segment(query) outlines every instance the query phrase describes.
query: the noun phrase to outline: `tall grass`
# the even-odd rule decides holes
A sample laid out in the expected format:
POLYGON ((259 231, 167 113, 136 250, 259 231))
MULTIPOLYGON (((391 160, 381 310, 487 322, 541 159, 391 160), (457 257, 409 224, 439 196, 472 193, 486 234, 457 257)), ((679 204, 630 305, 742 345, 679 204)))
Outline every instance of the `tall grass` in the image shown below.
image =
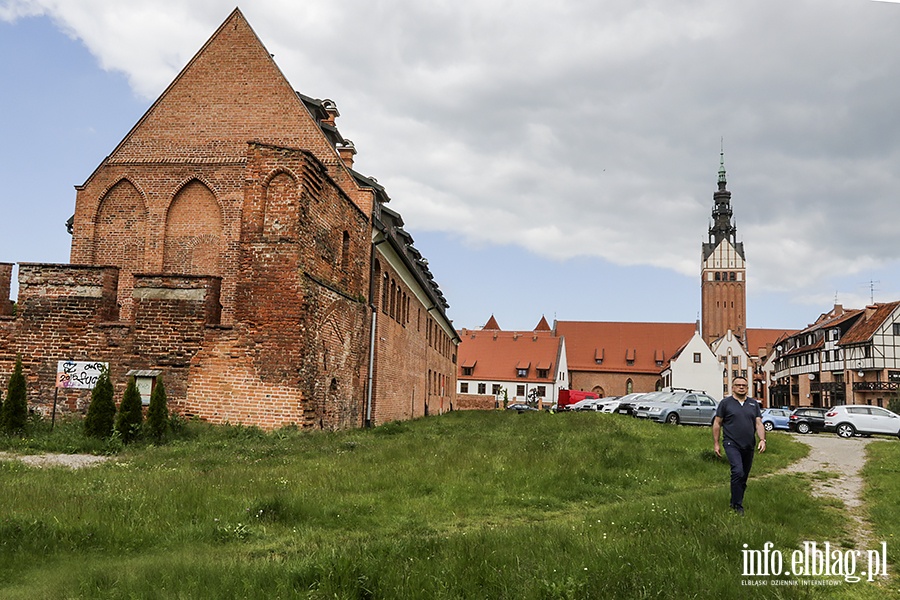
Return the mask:
POLYGON ((494 598, 537 599, 598 598, 865 597, 885 589, 866 583, 828 588, 748 588, 742 584, 741 545, 759 549, 769 540, 780 548, 796 548, 804 541, 848 538, 843 517, 834 504, 811 498, 807 480, 771 474, 804 454, 806 448, 784 435, 770 434, 769 450, 757 459, 746 500, 747 516, 741 519, 728 510, 728 465, 712 454, 710 428, 668 427, 609 414, 510 414, 499 412, 459 413, 341 433, 283 430, 269 434, 250 428, 189 424, 181 437, 168 444, 127 447, 110 463, 84 470, 35 469, 16 462, 0 462, 0 598, 494 598))

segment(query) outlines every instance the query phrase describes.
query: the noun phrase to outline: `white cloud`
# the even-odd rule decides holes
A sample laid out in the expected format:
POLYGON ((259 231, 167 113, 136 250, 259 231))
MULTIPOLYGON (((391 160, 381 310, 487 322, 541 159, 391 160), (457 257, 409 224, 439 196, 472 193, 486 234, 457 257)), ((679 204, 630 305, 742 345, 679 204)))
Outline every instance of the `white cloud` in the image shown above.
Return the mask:
MULTIPOLYGON (((895 51, 900 11, 872 3, 817 0, 734 2, 671 0, 533 1, 483 0, 477 3, 395 1, 259 0, 243 11, 294 86, 307 94, 335 99, 343 113, 338 126, 358 146, 357 167, 379 178, 413 230, 450 230, 474 244, 511 243, 557 260, 594 255, 616 264, 660 266, 695 275, 715 187, 720 135, 725 137, 728 178, 740 235, 746 243, 754 284, 767 291, 827 288, 833 275, 861 273, 900 261, 892 217, 900 185, 900 86, 900 58, 895 51)), ((124 72, 136 93, 149 100, 159 94, 233 8, 233 0, 9 0, 0 7, 0 18, 8 20, 44 14, 88 47, 105 69, 124 72)))

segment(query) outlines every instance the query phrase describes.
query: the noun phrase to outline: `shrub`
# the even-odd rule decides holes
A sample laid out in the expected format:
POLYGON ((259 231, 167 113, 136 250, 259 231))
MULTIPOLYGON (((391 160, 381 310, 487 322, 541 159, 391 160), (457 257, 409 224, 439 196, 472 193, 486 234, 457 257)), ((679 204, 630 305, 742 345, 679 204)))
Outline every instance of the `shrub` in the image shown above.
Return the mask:
POLYGON ((0 427, 8 434, 20 433, 24 432, 28 421, 28 412, 26 386, 21 357, 17 356, 14 370, 9 380, 5 402, 0 407, 0 427))
POLYGON ((143 417, 142 410, 142 401, 134 377, 130 377, 120 405, 115 427, 122 439, 124 443, 128 443, 136 438, 140 432, 143 417))
POLYGON ((156 380, 156 384, 152 393, 148 409, 147 420, 147 427, 150 434, 155 440, 160 441, 164 436, 168 427, 169 417, 167 405, 167 399, 162 377, 158 376, 156 380))
POLYGON ((116 410, 113 387, 109 377, 108 371, 104 370, 101 374, 91 394, 91 400, 84 423, 85 434, 90 437, 103 438, 112 436, 116 410))

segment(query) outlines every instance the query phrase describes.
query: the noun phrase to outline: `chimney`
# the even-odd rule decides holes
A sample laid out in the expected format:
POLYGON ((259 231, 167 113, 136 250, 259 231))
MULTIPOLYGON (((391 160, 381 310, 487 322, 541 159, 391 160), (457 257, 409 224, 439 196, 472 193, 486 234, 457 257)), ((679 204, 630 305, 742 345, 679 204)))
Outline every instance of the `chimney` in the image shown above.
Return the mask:
POLYGON ((354 143, 350 140, 345 140, 337 146, 338 153, 345 166, 349 169, 353 167, 354 161, 354 156, 357 152, 354 143))
POLYGON ((322 101, 322 107, 326 112, 328 116, 322 120, 322 122, 331 126, 335 126, 335 120, 340 114, 334 101, 326 99, 322 101))

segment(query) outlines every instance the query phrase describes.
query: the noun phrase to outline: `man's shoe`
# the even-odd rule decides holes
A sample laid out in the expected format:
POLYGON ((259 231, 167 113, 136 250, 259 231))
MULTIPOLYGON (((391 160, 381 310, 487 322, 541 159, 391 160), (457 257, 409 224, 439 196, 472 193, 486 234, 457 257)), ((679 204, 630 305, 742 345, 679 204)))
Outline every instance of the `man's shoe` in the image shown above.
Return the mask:
POLYGON ((732 506, 732 510, 737 514, 741 516, 745 515, 744 514, 744 510, 743 507, 739 506, 732 506))

